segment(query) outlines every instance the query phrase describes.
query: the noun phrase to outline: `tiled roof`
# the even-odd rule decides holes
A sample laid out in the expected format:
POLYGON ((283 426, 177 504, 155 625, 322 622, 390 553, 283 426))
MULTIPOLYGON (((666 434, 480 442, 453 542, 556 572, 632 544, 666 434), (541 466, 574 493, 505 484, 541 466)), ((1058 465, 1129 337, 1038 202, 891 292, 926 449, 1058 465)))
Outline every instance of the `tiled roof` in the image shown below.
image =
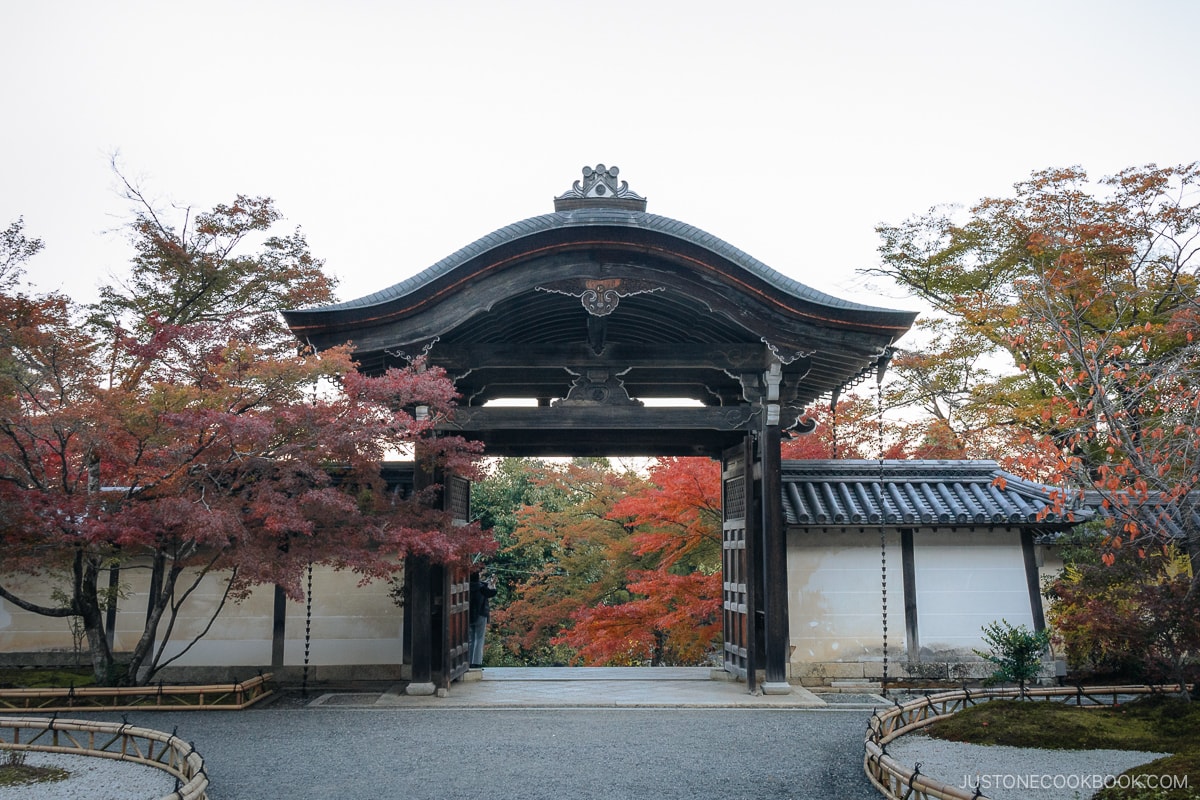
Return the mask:
POLYGON ((600 226, 636 228, 664 233, 709 250, 747 270, 779 290, 820 305, 852 311, 877 312, 886 316, 905 319, 911 324, 911 313, 861 304, 832 296, 787 277, 732 245, 698 228, 676 220, 644 212, 610 208, 587 207, 574 210, 543 215, 519 221, 499 229, 449 255, 421 272, 392 286, 363 297, 341 303, 304 310, 327 312, 376 306, 404 296, 448 273, 475 257, 508 243, 551 230, 600 226))
POLYGON ((940 526, 1020 526, 1048 530, 1066 527, 1090 517, 1093 512, 1079 507, 1054 513, 1054 495, 1062 490, 1024 480, 1001 470, 995 461, 806 460, 782 462, 784 516, 789 526, 830 527, 911 525, 923 527, 940 526))
POLYGON ((1189 530, 1200 530, 1200 493, 1193 492, 1187 497, 1171 503, 1155 503, 1152 497, 1136 505, 1135 511, 1115 512, 1105 505, 1103 495, 1096 491, 1086 491, 1084 495, 1084 504, 1094 510, 1098 517, 1109 517, 1118 516, 1123 520, 1127 520, 1131 514, 1136 517, 1142 531, 1156 531, 1165 536, 1180 540, 1187 540, 1189 530))

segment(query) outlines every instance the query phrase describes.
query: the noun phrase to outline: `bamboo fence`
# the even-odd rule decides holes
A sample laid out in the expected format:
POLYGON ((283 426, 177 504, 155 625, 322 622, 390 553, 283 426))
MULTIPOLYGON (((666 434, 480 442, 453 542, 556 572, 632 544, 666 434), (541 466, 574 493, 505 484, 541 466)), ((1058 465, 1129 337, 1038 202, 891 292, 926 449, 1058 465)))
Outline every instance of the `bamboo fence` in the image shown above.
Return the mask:
POLYGON ((240 710, 255 704, 274 692, 268 685, 274 676, 268 673, 243 682, 211 685, 161 685, 142 687, 107 687, 0 689, 0 712, 20 712, 160 710, 240 710))
POLYGON ((30 717, 0 717, 0 750, 39 752, 99 757, 130 762, 162 770, 176 778, 176 790, 160 800, 207 800, 208 779, 203 759, 189 743, 172 734, 122 723, 30 717))
POLYGON ((894 706, 871 716, 865 741, 864 770, 874 786, 889 800, 988 800, 980 791, 970 792, 923 774, 917 769, 902 764, 887 753, 887 744, 906 734, 948 717, 971 706, 994 699, 1013 698, 1058 702, 1086 708, 1104 707, 1117 704, 1121 698, 1138 695, 1180 691, 1179 685, 1159 686, 1139 686, 1057 687, 968 689, 967 687, 925 696, 902 704, 897 701, 894 706))

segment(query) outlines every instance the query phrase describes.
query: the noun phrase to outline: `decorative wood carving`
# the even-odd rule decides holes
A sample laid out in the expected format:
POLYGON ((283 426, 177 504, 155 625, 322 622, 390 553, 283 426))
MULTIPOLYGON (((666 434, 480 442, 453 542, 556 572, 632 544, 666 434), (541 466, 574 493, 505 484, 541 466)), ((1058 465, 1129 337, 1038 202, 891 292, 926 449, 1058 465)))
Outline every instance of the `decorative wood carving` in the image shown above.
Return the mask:
POLYGON ((761 340, 775 357, 784 365, 789 365, 798 359, 810 357, 816 350, 805 350, 786 347, 782 348, 768 341, 766 337, 762 337, 761 340))
POLYGON ((568 211, 591 205, 603 205, 637 211, 645 211, 647 202, 645 198, 629 190, 627 181, 618 180, 619 170, 617 166, 607 167, 603 164, 598 164, 594 169, 588 166, 582 167, 583 181, 575 181, 571 189, 555 198, 555 212, 568 211))
POLYGON ((569 372, 577 377, 570 388, 566 397, 554 402, 554 406, 643 406, 642 402, 630 397, 622 381, 606 369, 589 369, 581 373, 569 372))
POLYGON ((584 278, 547 283, 536 287, 538 291, 566 295, 580 298, 582 306, 591 316, 602 317, 611 314, 617 307, 621 298, 634 295, 665 291, 665 287, 648 281, 623 278, 590 279, 584 278))
POLYGON ((385 354, 392 357, 410 364, 419 358, 427 357, 434 346, 440 340, 440 336, 436 336, 420 345, 420 353, 415 355, 410 355, 404 350, 399 349, 393 350, 384 350, 385 354))

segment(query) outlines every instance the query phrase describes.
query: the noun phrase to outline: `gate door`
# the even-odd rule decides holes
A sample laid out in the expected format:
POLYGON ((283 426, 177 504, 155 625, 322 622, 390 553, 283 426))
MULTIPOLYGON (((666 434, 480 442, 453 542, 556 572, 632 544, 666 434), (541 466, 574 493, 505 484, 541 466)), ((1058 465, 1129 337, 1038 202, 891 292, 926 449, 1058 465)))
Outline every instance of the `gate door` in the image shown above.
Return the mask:
POLYGON ((722 459, 722 498, 723 522, 722 541, 724 644, 724 666, 727 672, 746 679, 750 692, 756 689, 755 636, 756 602, 754 588, 756 584, 754 573, 757 564, 755 518, 752 512, 753 494, 753 453, 751 436, 747 436, 743 443, 724 451, 722 459))
MULTIPOLYGON (((442 671, 442 687, 448 688, 449 683, 462 677, 469 668, 469 646, 470 570, 464 566, 446 567, 442 570, 444 583, 442 588, 446 612, 442 616, 442 663, 446 666, 442 671)), ((470 481, 457 476, 446 476, 443 495, 445 509, 452 512, 455 523, 466 524, 470 515, 470 481)))

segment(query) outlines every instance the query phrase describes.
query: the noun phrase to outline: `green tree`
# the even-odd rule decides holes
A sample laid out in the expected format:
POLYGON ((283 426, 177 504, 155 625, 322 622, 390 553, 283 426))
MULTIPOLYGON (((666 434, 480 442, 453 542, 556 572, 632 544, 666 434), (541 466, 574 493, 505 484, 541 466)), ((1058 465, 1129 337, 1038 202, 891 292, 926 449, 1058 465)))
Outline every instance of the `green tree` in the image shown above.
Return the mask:
POLYGON ((37 238, 32 239, 24 236, 24 218, 19 218, 0 233, 0 291, 10 291, 17 285, 24 271, 25 265, 30 259, 43 249, 45 243, 37 238))
POLYGON ((1010 470, 1065 489, 1053 498, 1065 512, 1084 489, 1097 493, 1109 528, 1102 546, 1112 551, 1129 546, 1148 552, 1176 541, 1192 558, 1192 582, 1181 602, 1196 603, 1200 556, 1196 501, 1200 482, 1200 293, 1200 165, 1131 168, 1093 184, 1080 168, 1044 170, 1017 184, 1013 196, 984 199, 962 215, 940 208, 895 226, 880 226, 882 263, 878 269, 932 305, 939 314, 929 347, 894 361, 909 403, 929 411, 932 404, 957 409, 955 432, 1003 455, 1010 470))
POLYGON ((642 479, 632 472, 616 472, 605 459, 578 458, 564 464, 545 464, 545 472, 531 476, 535 502, 520 509, 509 544, 500 547, 495 557, 501 564, 506 556, 514 556, 529 567, 528 574, 514 574, 508 602, 498 604, 491 619, 495 639, 504 650, 493 657, 506 663, 530 665, 565 663, 575 658, 576 650, 553 640, 571 625, 572 616, 581 609, 612 602, 624 602, 631 597, 628 587, 629 570, 643 565, 633 553, 628 529, 611 517, 612 508, 642 479))
POLYGON ((991 647, 989 651, 974 651, 996 667, 989 681, 994 682, 1016 682, 1023 694, 1027 682, 1037 677, 1041 667, 1041 657, 1049 645, 1051 635, 1045 630, 1035 632, 1022 625, 1014 627, 1004 619, 984 626, 982 630, 983 640, 991 647))
POLYGON ((516 536, 522 509, 542 503, 556 504, 555 492, 547 488, 547 474, 551 467, 541 460, 526 458, 504 458, 494 460, 488 467, 481 479, 471 485, 471 506, 475 519, 495 542, 497 549, 475 565, 496 579, 497 596, 492 602, 492 608, 502 608, 510 602, 518 585, 545 568, 553 551, 543 543, 520 543, 516 536))

